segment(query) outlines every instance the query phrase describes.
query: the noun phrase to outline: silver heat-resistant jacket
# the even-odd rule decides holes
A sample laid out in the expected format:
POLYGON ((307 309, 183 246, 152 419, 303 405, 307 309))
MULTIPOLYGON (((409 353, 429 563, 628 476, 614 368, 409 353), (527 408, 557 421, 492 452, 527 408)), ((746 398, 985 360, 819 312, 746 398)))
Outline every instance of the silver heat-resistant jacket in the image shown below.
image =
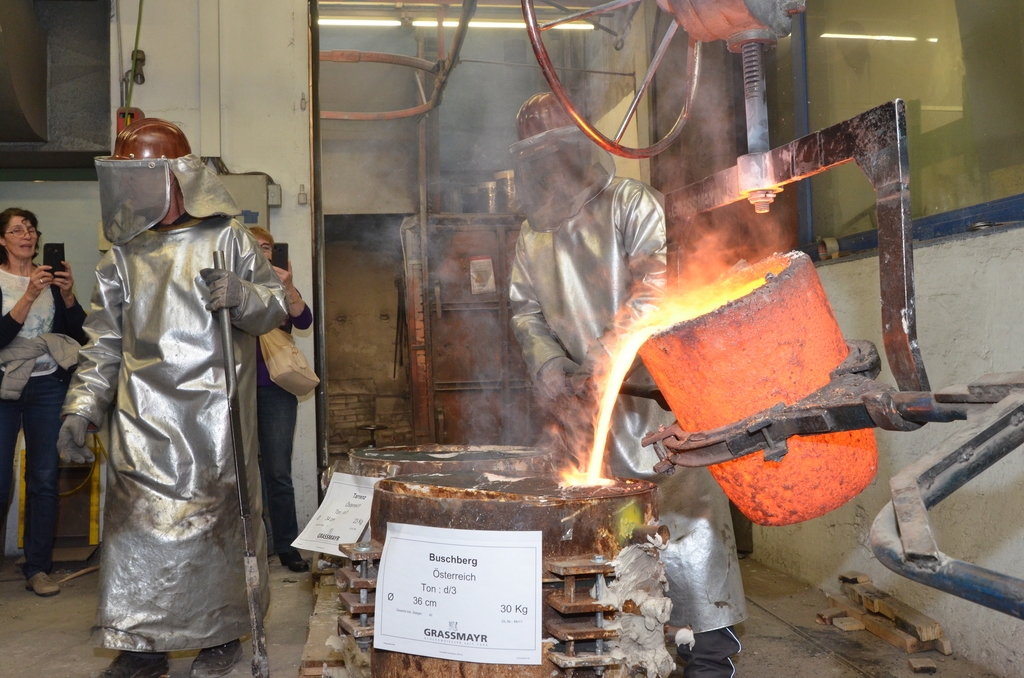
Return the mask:
MULTIPOLYGON (((523 222, 511 274, 512 325, 527 364, 534 377, 546 361, 563 355, 581 364, 590 350, 603 350, 595 342, 612 330, 617 313, 625 307, 631 315, 641 314, 663 296, 666 279, 666 235, 663 211, 653 191, 638 181, 618 178, 553 232, 540 232, 523 222)), ((673 608, 670 623, 679 626, 692 625, 694 632, 710 631, 740 622, 747 616, 727 499, 707 470, 678 468, 673 476, 656 475, 652 470, 658 460, 654 450, 640 446, 642 436, 675 419, 650 399, 620 396, 613 418, 608 450, 610 471, 616 476, 645 478, 659 484, 659 518, 671 531, 670 545, 661 555, 669 582, 673 608)), ((642 365, 628 378, 630 383, 648 385, 654 383, 642 365)))
POLYGON ((235 220, 220 215, 183 228, 149 229, 110 249, 96 267, 97 284, 85 328, 89 338, 66 398, 63 413, 81 415, 97 426, 105 424, 110 409, 108 478, 95 636, 102 648, 155 652, 211 647, 251 633, 243 565, 244 549, 236 490, 223 354, 216 316, 205 308, 210 296, 199 270, 212 267, 214 250, 224 250, 228 267, 242 279, 242 303, 231 313, 251 516, 256 533, 264 605, 269 604, 266 565, 266 537, 261 519, 261 487, 257 461, 255 382, 255 337, 276 328, 288 314, 284 288, 250 233, 235 220))

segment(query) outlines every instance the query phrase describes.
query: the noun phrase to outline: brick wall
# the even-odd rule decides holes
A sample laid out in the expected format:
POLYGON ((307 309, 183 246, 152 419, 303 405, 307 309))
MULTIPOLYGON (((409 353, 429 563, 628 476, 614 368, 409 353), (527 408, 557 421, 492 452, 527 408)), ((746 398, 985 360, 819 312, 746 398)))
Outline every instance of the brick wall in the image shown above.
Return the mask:
POLYGON ((411 408, 409 398, 404 395, 378 395, 373 379, 357 379, 353 380, 331 380, 328 386, 329 408, 329 445, 332 451, 343 452, 370 440, 370 431, 360 430, 361 426, 375 425, 388 427, 376 432, 375 436, 378 446, 412 444, 411 408))

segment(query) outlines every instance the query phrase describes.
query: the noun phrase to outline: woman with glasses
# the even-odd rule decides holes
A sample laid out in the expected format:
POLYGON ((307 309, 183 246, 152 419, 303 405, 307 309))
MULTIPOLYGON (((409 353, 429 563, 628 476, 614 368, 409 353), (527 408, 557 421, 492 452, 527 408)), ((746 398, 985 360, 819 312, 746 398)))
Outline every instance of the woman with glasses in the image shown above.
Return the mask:
MULTIPOLYGON (((269 512, 269 535, 272 540, 269 544, 284 566, 295 572, 308 572, 309 565, 292 545, 298 533, 291 465, 294 432, 297 413, 297 397, 271 381, 259 341, 257 344, 257 411, 261 474, 263 481, 265 511, 269 512)), ((289 305, 289 316, 281 328, 290 333, 293 326, 299 329, 307 329, 312 323, 312 313, 293 284, 290 261, 287 270, 274 267, 285 288, 289 305)), ((272 259, 274 240, 268 230, 253 226, 250 230, 267 259, 272 259)))
POLYGON ((24 573, 28 589, 41 596, 54 596, 61 590, 48 576, 52 563, 52 546, 56 529, 58 506, 58 474, 59 460, 56 443, 61 424, 60 413, 72 371, 77 363, 77 346, 87 343, 83 325, 86 314, 73 293, 74 281, 70 266, 64 261, 65 271, 54 272, 33 262, 39 246, 38 220, 31 211, 11 207, 0 213, 0 296, 2 303, 0 322, 0 369, 4 370, 0 388, 0 520, 6 515, 12 482, 15 447, 19 430, 24 430, 26 452, 25 475, 26 492, 24 524, 24 573))

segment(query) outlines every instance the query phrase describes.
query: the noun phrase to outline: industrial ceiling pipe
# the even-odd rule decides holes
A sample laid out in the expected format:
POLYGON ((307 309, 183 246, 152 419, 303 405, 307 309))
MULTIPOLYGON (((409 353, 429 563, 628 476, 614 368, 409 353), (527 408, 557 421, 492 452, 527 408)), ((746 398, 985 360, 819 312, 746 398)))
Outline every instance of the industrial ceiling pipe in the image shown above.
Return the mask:
MULTIPOLYGON (((322 111, 320 115, 322 119, 371 121, 385 121, 420 116, 439 106, 450 74, 459 63, 459 57, 471 19, 476 10, 477 0, 468 0, 463 3, 458 25, 447 57, 434 62, 398 54, 344 50, 320 52, 320 61, 349 62, 370 62, 406 66, 427 72, 435 75, 433 90, 429 99, 418 106, 394 111, 360 112, 322 111)), ((439 34, 442 30, 443 22, 439 21, 439 34)))

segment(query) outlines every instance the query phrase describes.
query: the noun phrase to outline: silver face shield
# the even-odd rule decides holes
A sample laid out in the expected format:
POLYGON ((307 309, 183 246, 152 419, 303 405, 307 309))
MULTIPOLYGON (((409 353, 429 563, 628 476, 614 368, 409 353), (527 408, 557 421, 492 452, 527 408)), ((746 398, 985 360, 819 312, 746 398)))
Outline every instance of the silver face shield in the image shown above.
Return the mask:
POLYGON ((171 172, 175 177, 182 192, 185 211, 193 217, 204 218, 217 215, 234 216, 240 212, 218 176, 196 156, 191 154, 175 159, 114 160, 108 157, 95 158, 95 163, 100 186, 101 211, 105 238, 116 245, 123 245, 139 234, 159 223, 167 213, 170 205, 171 172))
POLYGON ((606 188, 614 177, 615 168, 612 156, 591 141, 575 125, 550 130, 510 145, 517 193, 532 229, 545 232, 556 231, 562 223, 578 214, 584 205, 606 188))
POLYGON ((159 222, 167 214, 170 203, 170 174, 169 161, 165 159, 123 160, 112 160, 108 156, 94 159, 99 182, 102 222, 105 237, 114 244, 122 245, 159 222))

